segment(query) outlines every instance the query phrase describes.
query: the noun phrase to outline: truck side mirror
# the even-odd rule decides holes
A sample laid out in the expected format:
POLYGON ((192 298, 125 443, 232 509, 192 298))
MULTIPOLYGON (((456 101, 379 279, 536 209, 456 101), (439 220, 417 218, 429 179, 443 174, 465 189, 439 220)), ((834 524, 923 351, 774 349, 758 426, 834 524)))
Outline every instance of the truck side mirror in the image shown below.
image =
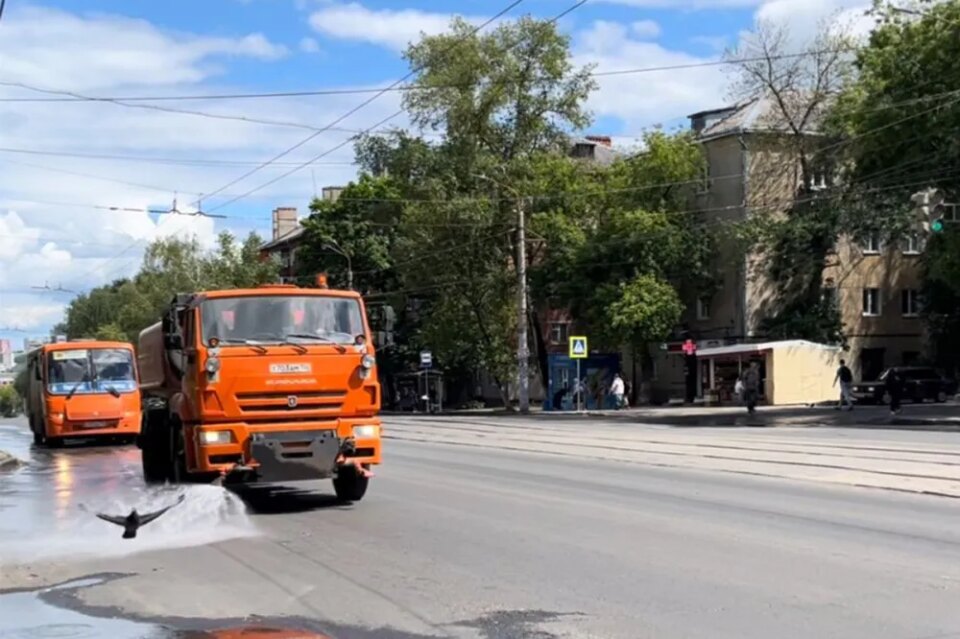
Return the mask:
POLYGON ((166 349, 171 350, 183 350, 183 343, 182 336, 178 334, 173 334, 166 336, 165 341, 165 345, 166 349))

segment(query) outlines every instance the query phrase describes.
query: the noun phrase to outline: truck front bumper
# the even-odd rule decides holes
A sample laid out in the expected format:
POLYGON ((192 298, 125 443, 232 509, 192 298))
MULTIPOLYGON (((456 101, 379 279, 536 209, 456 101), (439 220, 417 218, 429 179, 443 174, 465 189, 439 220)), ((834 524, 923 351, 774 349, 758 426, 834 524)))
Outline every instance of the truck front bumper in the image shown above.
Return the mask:
POLYGON ((334 419, 328 422, 285 423, 281 425, 209 424, 193 429, 187 462, 191 470, 198 473, 215 473, 223 475, 243 475, 249 478, 267 482, 312 480, 334 477, 341 466, 349 464, 364 467, 381 463, 380 421, 376 418, 334 419), (206 443, 214 440, 203 433, 230 431, 230 442, 206 443))

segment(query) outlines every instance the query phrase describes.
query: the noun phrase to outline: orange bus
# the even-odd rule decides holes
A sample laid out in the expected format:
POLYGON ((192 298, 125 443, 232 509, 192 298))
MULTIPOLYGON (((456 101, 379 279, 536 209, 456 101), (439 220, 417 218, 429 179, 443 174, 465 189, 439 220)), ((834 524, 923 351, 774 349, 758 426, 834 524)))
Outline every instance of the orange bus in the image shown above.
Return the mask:
POLYGON ((133 442, 140 431, 141 405, 134 351, 130 343, 84 340, 46 344, 32 351, 28 357, 28 382, 26 398, 26 411, 35 444, 57 447, 67 438, 111 437, 133 442))

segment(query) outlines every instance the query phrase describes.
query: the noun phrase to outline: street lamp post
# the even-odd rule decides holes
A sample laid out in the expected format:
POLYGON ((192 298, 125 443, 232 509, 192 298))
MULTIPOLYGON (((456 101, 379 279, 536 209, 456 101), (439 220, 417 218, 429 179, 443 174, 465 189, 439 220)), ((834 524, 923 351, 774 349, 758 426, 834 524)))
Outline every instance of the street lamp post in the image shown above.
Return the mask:
POLYGON ((353 276, 352 261, 350 255, 345 251, 333 240, 328 240, 323 247, 345 258, 347 265, 347 288, 351 290, 353 289, 353 276))
POLYGON ((489 181, 501 188, 512 192, 515 197, 517 220, 517 248, 516 267, 518 283, 517 351, 518 375, 518 408, 521 413, 529 412, 530 403, 529 398, 529 361, 528 330, 526 256, 525 204, 524 199, 515 189, 480 173, 476 177, 489 181))

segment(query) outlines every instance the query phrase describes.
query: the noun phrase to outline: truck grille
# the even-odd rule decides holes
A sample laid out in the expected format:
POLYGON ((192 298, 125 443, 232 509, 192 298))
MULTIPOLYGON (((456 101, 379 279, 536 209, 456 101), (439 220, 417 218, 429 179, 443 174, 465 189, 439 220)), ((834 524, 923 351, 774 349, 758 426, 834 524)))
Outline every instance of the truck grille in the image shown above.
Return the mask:
POLYGON ((274 412, 292 414, 308 413, 317 411, 332 412, 338 412, 342 407, 346 394, 346 390, 330 390, 325 391, 290 392, 276 393, 238 393, 236 397, 241 412, 245 413, 264 412, 274 412))

